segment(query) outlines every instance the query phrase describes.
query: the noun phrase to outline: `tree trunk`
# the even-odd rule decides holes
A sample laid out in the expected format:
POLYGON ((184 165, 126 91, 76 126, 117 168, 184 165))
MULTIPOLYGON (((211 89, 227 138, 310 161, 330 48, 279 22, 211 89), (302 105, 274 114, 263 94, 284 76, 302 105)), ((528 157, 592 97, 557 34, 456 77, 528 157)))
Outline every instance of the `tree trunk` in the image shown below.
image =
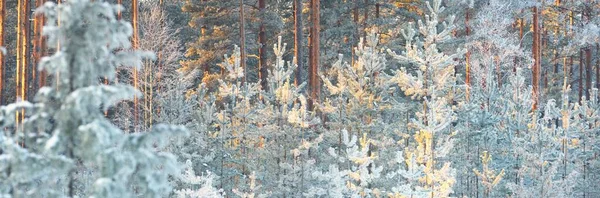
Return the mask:
MULTIPOLYGON (((554 65, 554 69, 553 73, 556 74, 558 73, 559 64, 559 60, 558 53, 556 49, 553 50, 555 64, 554 65)), ((557 35, 558 35, 558 33, 554 34, 557 35)))
POLYGON ((295 31, 294 29, 295 49, 295 54, 297 67, 295 73, 295 85, 298 85, 302 83, 301 78, 301 74, 302 70, 304 67, 303 61, 302 44, 303 35, 302 12, 302 0, 294 0, 295 9, 294 10, 294 18, 295 20, 294 25, 295 31))
MULTIPOLYGON (((40 31, 40 35, 42 35, 40 39, 41 53, 40 55, 43 57, 48 55, 48 50, 47 41, 45 36, 43 36, 43 28, 45 24, 46 20, 47 19, 43 16, 40 16, 40 22, 41 26, 40 31)), ((40 71, 40 74, 39 87, 42 87, 47 85, 48 74, 46 70, 42 70, 44 71, 40 71)), ((41 2, 41 7, 44 3, 45 5, 46 0, 40 0, 41 2)))
MULTIPOLYGON (((54 78, 57 92, 60 88, 60 72, 56 71, 58 72, 55 72, 55 76, 54 78)), ((60 26, 61 24, 60 10, 57 10, 57 26, 60 26)), ((56 46, 55 52, 56 51, 60 51, 61 47, 61 45, 60 41, 57 41, 56 46)), ((56 0, 57 6, 61 5, 61 0, 56 0)))
MULTIPOLYGON (((470 66, 470 51, 467 50, 465 56, 465 74, 466 94, 466 100, 469 101, 470 94, 470 90, 471 82, 470 84, 471 79, 470 66)), ((470 16, 469 10, 468 7, 465 13, 465 32, 467 38, 470 34, 469 20, 470 16)))
MULTIPOLYGON (((568 27, 569 29, 565 31, 565 36, 567 36, 572 35, 573 31, 572 28, 574 24, 573 17, 573 11, 570 11, 568 15, 569 19, 569 25, 568 27)), ((571 76, 574 68, 573 65, 574 67, 573 61, 574 63, 574 57, 572 54, 569 58, 569 66, 567 70, 566 68, 567 73, 563 74, 568 77, 569 76, 571 76)), ((571 82, 568 82, 571 87, 571 82)), ((576 78, 571 78, 574 79, 576 78)))
POLYGON ((244 73, 244 75, 242 79, 242 84, 243 86, 246 81, 247 70, 246 65, 246 60, 245 41, 245 19, 244 0, 240 0, 240 30, 239 28, 240 34, 240 52, 241 58, 240 65, 243 69, 244 73))
POLYGON ((364 3, 365 3, 363 7, 364 7, 364 11, 363 16, 364 14, 363 25, 363 37, 366 39, 363 39, 363 44, 366 44, 367 30, 368 12, 369 0, 365 0, 364 3))
MULTIPOLYGON (((132 0, 132 25, 133 29, 132 44, 133 49, 139 49, 139 37, 138 10, 138 0, 132 0)), ((139 100, 137 96, 134 96, 134 122, 133 126, 134 128, 134 132, 137 132, 137 126, 139 122, 139 108, 138 106, 139 100)), ((135 89, 138 90, 138 72, 137 68, 133 68, 133 84, 135 89)))
MULTIPOLYGON (((29 0, 18 0, 17 39, 17 59, 16 78, 15 76, 16 84, 16 100, 26 100, 27 80, 28 77, 27 74, 29 48, 29 7, 29 0)), ((24 112, 22 111, 16 115, 17 123, 21 121, 24 117, 23 116, 24 112)))
MULTIPOLYGON (((564 72, 565 70, 564 75, 567 80, 571 75, 571 74, 573 71, 574 60, 574 56, 573 55, 569 57, 569 62, 568 67, 565 67, 564 70, 564 72)), ((567 81, 568 85, 572 87, 570 81, 567 81)), ((574 79, 573 76, 572 79, 574 79)))
MULTIPOLYGON (((553 72, 554 74, 558 74, 559 63, 559 59, 558 52, 555 48, 553 51, 555 64, 554 66, 554 70, 553 72)), ((554 31, 554 35, 560 35, 560 28, 562 24, 562 22, 559 22, 554 31)), ((555 7, 560 7, 561 3, 560 0, 556 0, 555 3, 555 7)), ((566 64, 566 61, 565 62, 566 64)), ((564 68, 564 65, 563 66, 564 68)))
POLYGON ((594 88, 600 89, 600 55, 600 44, 596 44, 596 51, 597 55, 596 70, 596 87, 594 88))
POLYGON ((539 99, 539 84, 541 56, 540 55, 540 36, 539 19, 539 14, 537 6, 533 8, 533 44, 532 53, 534 57, 534 63, 532 71, 532 84, 533 88, 532 97, 534 100, 532 109, 536 111, 539 99))
MULTIPOLYGON (((4 40, 4 36, 6 33, 4 26, 5 25, 6 13, 6 1, 2 0, 4 1, 0 1, 0 47, 2 47, 5 45, 4 40)), ((5 66, 4 68, 5 60, 5 56, 4 54, 0 52, 0 105, 4 105, 5 104, 4 99, 4 91, 5 71, 5 66)))
POLYGON ((319 86, 320 86, 318 74, 319 62, 319 57, 320 53, 319 49, 320 43, 319 37, 320 31, 320 0, 311 0, 311 19, 312 23, 311 34, 311 58, 309 67, 309 74, 310 78, 309 79, 310 88, 311 96, 310 94, 311 101, 309 106, 311 110, 314 110, 314 104, 319 103, 319 86))
POLYGON ((354 5, 353 12, 353 21, 356 28, 355 29, 355 34, 353 35, 353 39, 351 42, 351 65, 354 65, 355 63, 355 46, 357 39, 358 41, 360 36, 359 29, 359 13, 358 9, 359 5, 358 0, 353 0, 353 7, 354 5))
POLYGON ((376 19, 380 18, 380 3, 376 3, 375 6, 375 18, 378 18, 376 19))
POLYGON ((585 91, 586 95, 586 99, 588 100, 592 99, 590 97, 590 91, 593 87, 592 86, 592 74, 593 68, 591 62, 591 47, 587 47, 585 50, 585 63, 586 67, 585 71, 586 75, 586 89, 585 91))
POLYGON ((577 101, 581 102, 583 97, 583 49, 580 49, 579 62, 579 81, 578 79, 579 88, 578 86, 579 100, 577 101))
MULTIPOLYGON (((36 89, 31 93, 35 93, 39 87, 45 86, 46 72, 44 71, 40 71, 38 72, 37 68, 42 56, 45 56, 46 51, 45 40, 44 36, 42 34, 42 27, 43 29, 45 19, 43 15, 39 14, 35 16, 34 27, 34 56, 33 54, 34 60, 32 73, 34 76, 33 80, 34 78, 36 89), (35 76, 37 71, 37 78, 35 76)), ((36 7, 41 7, 45 2, 45 0, 36 0, 36 7)), ((29 94, 32 95, 34 94, 29 94)))
MULTIPOLYGON (((119 10, 117 13, 117 19, 120 20, 122 19, 122 11, 119 10)), ((122 0, 117 0, 117 4, 122 5, 122 0)))
MULTIPOLYGON (((259 32, 259 46, 260 44, 259 53, 259 66, 258 64, 259 70, 259 78, 261 81, 261 87, 264 91, 268 89, 268 80, 267 82, 268 71, 266 61, 267 63, 267 54, 266 56, 267 48, 265 27, 265 23, 264 18, 261 18, 261 22, 259 32)), ((260 0, 258 2, 260 15, 264 17, 265 11, 265 0, 260 0)))
MULTIPOLYGON (((358 25, 359 17, 358 4, 357 0, 353 0, 354 2, 353 15, 353 19, 356 24, 357 25, 358 25)), ((311 6, 312 4, 312 0, 311 1, 311 6)))
MULTIPOLYGON (((543 22, 543 19, 540 23, 542 24, 541 27, 542 36, 541 37, 540 59, 541 61, 543 58, 544 54, 544 50, 547 46, 548 44, 547 35, 547 31, 543 22)), ((543 80, 543 87, 544 91, 547 91, 548 89, 548 69, 546 68, 542 68, 540 64, 540 74, 542 75, 541 80, 543 80)))
MULTIPOLYGON (((116 68, 116 69, 115 73, 116 71, 114 82, 117 83, 119 82, 119 68, 116 68)), ((120 10, 118 11, 117 12, 117 20, 121 20, 122 18, 122 11, 120 10)), ((122 5, 122 0, 116 0, 116 2, 118 5, 122 5)), ((106 112, 106 115, 108 115, 108 112, 106 112)))

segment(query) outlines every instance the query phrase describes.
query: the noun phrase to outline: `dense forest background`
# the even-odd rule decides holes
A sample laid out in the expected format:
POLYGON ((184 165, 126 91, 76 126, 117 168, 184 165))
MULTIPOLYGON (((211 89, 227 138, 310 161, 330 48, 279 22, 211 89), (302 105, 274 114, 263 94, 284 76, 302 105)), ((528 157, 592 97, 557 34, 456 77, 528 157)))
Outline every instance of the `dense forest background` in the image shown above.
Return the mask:
POLYGON ((184 0, 1 0, 0 5, 0 152, 0 197, 434 197, 597 197, 600 180, 599 140, 600 124, 600 1, 593 0, 184 0))

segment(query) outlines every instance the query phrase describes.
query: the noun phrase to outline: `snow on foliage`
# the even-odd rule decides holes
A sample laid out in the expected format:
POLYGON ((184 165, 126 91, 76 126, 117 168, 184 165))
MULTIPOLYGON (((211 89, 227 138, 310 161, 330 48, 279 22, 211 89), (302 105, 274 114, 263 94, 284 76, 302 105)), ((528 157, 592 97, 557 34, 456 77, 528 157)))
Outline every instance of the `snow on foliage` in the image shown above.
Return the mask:
POLYGON ((179 169, 175 156, 169 153, 160 151, 165 145, 167 137, 187 134, 186 129, 178 126, 156 125, 146 133, 126 134, 115 126, 102 113, 119 101, 130 99, 139 92, 128 85, 101 85, 99 79, 103 77, 110 79, 115 77, 115 69, 120 66, 140 66, 142 58, 153 58, 152 53, 130 50, 131 25, 125 21, 117 20, 116 13, 121 7, 102 1, 73 0, 57 5, 49 1, 36 11, 48 17, 44 30, 50 49, 60 44, 53 55, 43 58, 39 66, 39 70, 45 70, 58 80, 52 86, 41 88, 32 103, 21 102, 2 107, 2 124, 4 129, 0 135, 1 144, 0 193, 13 197, 34 196, 71 197, 78 196, 101 197, 130 197, 134 196, 159 197, 166 196, 171 189, 168 180, 169 176, 178 173, 179 169), (15 123, 14 112, 25 110, 26 118, 15 123))

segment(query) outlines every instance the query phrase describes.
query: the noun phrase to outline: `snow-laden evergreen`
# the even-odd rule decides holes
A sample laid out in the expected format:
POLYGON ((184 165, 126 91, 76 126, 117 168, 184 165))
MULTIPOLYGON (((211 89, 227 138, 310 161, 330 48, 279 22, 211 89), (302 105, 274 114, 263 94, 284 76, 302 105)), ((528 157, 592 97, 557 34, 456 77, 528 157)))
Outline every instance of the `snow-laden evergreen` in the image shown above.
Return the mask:
POLYGON ((44 14, 47 18, 44 34, 48 39, 48 46, 57 50, 51 56, 43 58, 38 69, 45 70, 57 80, 51 86, 42 87, 31 102, 23 101, 1 107, 2 132, 0 136, 1 145, 0 166, 0 192, 3 196, 14 197, 32 196, 39 197, 129 197, 137 196, 162 197, 170 194, 171 189, 168 177, 179 173, 179 167, 175 156, 161 150, 172 136, 184 135, 188 132, 183 127, 167 125, 155 125, 149 132, 130 134, 126 133, 115 126, 104 116, 104 112, 120 101, 129 99, 140 92, 127 85, 101 85, 101 78, 112 80, 115 76, 115 68, 122 66, 140 66, 142 58, 153 58, 152 53, 130 50, 131 46, 129 39, 132 33, 130 23, 116 19, 116 12, 122 8, 103 1, 71 0, 58 5, 49 2, 37 10, 40 14, 44 14), (17 111, 25 112, 26 116, 23 120, 16 119, 15 115, 17 111))
MULTIPOLYGON (((192 37, 170 29, 180 18, 169 21, 167 13, 179 12, 182 2, 141 1, 140 49, 157 51, 157 59, 150 53, 133 49, 129 40, 133 32, 131 24, 117 19, 117 11, 124 8, 101 0, 71 0, 58 5, 49 2, 37 11, 48 17, 45 33, 52 55, 41 60, 40 68, 50 75, 49 86, 41 88, 32 101, 21 100, 0 108, 0 197, 357 197, 591 197, 598 186, 599 152, 597 137, 600 117, 600 104, 594 76, 589 75, 598 64, 594 50, 599 23, 593 3, 559 1, 540 3, 529 0, 450 1, 436 0, 399 2, 379 1, 321 1, 322 27, 320 34, 321 50, 316 76, 320 82, 319 101, 309 106, 310 97, 304 79, 306 71, 305 57, 294 57, 289 32, 273 29, 269 24, 287 29, 292 1, 266 1, 266 7, 254 11, 252 2, 187 2, 183 8, 194 15, 190 22, 195 30, 182 29, 201 39, 184 46, 176 38, 192 37), (238 6, 243 6, 249 15, 246 36, 263 31, 261 20, 275 19, 266 23, 267 42, 255 46, 254 38, 247 40, 245 55, 235 44, 238 6), (544 32, 540 33, 540 52, 533 50, 532 6, 541 13, 536 16, 544 32), (539 97, 533 95, 533 66, 536 53, 542 53, 539 97), (137 96, 144 116, 136 122, 129 99, 137 96), (143 93, 128 85, 133 82, 139 83, 143 93), (134 68, 138 68, 140 78, 132 79, 134 68), (273 48, 256 53, 254 49, 262 49, 267 44, 273 48), (589 97, 583 95, 588 88, 589 97)), ((314 10, 306 5, 301 15, 314 10)))

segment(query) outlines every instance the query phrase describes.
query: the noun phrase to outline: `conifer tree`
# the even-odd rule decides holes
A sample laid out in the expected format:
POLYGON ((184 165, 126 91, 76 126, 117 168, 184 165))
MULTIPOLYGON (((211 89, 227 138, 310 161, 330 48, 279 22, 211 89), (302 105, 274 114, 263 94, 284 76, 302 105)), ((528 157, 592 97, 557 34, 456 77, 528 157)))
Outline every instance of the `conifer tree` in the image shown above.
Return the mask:
POLYGON ((48 44, 52 49, 59 41, 62 45, 52 56, 42 58, 39 68, 58 75, 53 76, 59 81, 50 87, 42 87, 32 102, 24 101, 1 107, 1 121, 3 130, 0 136, 0 162, 0 194, 15 197, 21 197, 26 195, 64 197, 84 196, 103 197, 129 197, 133 196, 160 197, 166 196, 171 191, 168 177, 179 172, 176 160, 173 155, 155 150, 163 148, 168 137, 186 133, 185 128, 166 125, 157 125, 147 133, 125 134, 105 118, 102 112, 121 100, 130 99, 140 92, 127 85, 104 85, 98 80, 105 76, 111 79, 115 77, 115 68, 122 65, 140 66, 141 58, 152 57, 151 53, 127 50, 115 52, 115 49, 130 49, 129 37, 132 33, 131 24, 115 19, 115 12, 122 8, 103 1, 72 0, 61 4, 47 3, 37 11, 46 15, 47 21, 45 34, 48 38, 48 44), (27 114, 21 127, 15 132, 15 112, 25 108, 27 114))
POLYGON ((435 0, 426 4, 429 12, 424 21, 418 20, 418 29, 413 28, 412 24, 406 29, 402 33, 406 41, 405 50, 400 54, 387 50, 394 58, 402 63, 416 64, 418 68, 415 75, 408 72, 405 68, 401 68, 390 81, 396 83, 404 91, 405 95, 410 96, 414 99, 423 99, 423 109, 417 113, 411 124, 417 131, 413 137, 417 143, 416 147, 407 149, 407 156, 416 155, 417 163, 425 166, 421 187, 428 192, 430 196, 448 196, 453 192, 452 187, 455 182, 453 168, 450 168, 450 162, 440 162, 450 151, 453 145, 452 134, 454 134, 449 127, 451 122, 455 120, 455 112, 448 103, 454 100, 453 91, 456 85, 456 80, 453 63, 464 53, 460 48, 452 54, 447 54, 441 51, 437 46, 453 38, 451 33, 455 27, 453 16, 447 17, 445 22, 441 22, 442 29, 437 29, 441 19, 440 15, 445 10, 440 0, 435 0), (417 36, 417 31, 422 37, 417 36))
POLYGON ((312 172, 311 177, 318 184, 312 187, 303 195, 308 196, 344 197, 377 197, 381 195, 381 191, 376 188, 372 188, 372 184, 379 178, 383 167, 374 167, 374 161, 377 157, 369 151, 371 141, 367 138, 366 134, 359 139, 356 135, 350 136, 346 130, 342 130, 341 135, 344 151, 342 155, 333 148, 328 148, 328 154, 335 159, 335 162, 339 162, 343 164, 348 164, 340 167, 331 163, 325 171, 318 170, 312 172))
MULTIPOLYGON (((458 100, 457 110, 458 118, 456 128, 460 132, 455 136, 456 142, 456 152, 452 154, 453 158, 457 159, 454 164, 460 174, 457 179, 456 193, 468 196, 475 196, 483 194, 480 177, 472 171, 480 169, 484 166, 479 159, 484 151, 495 158, 493 162, 498 162, 489 165, 490 169, 500 169, 495 164, 513 163, 513 167, 503 167, 507 173, 503 181, 514 181, 514 161, 518 153, 511 154, 506 150, 512 146, 510 139, 517 135, 515 131, 524 130, 507 126, 514 126, 516 120, 505 120, 504 114, 509 112, 513 115, 519 115, 517 119, 522 120, 527 117, 529 112, 520 108, 530 109, 522 105, 531 103, 522 94, 532 94, 526 91, 527 85, 516 85, 522 76, 515 76, 512 70, 516 68, 520 73, 532 62, 530 55, 519 46, 520 42, 515 36, 512 28, 514 16, 505 14, 519 9, 520 5, 516 2, 494 1, 478 6, 478 10, 471 24, 473 31, 465 44, 469 52, 470 83, 463 101, 458 100)), ((504 182, 491 191, 489 196, 496 196, 496 191, 502 191, 504 187, 504 182)))

